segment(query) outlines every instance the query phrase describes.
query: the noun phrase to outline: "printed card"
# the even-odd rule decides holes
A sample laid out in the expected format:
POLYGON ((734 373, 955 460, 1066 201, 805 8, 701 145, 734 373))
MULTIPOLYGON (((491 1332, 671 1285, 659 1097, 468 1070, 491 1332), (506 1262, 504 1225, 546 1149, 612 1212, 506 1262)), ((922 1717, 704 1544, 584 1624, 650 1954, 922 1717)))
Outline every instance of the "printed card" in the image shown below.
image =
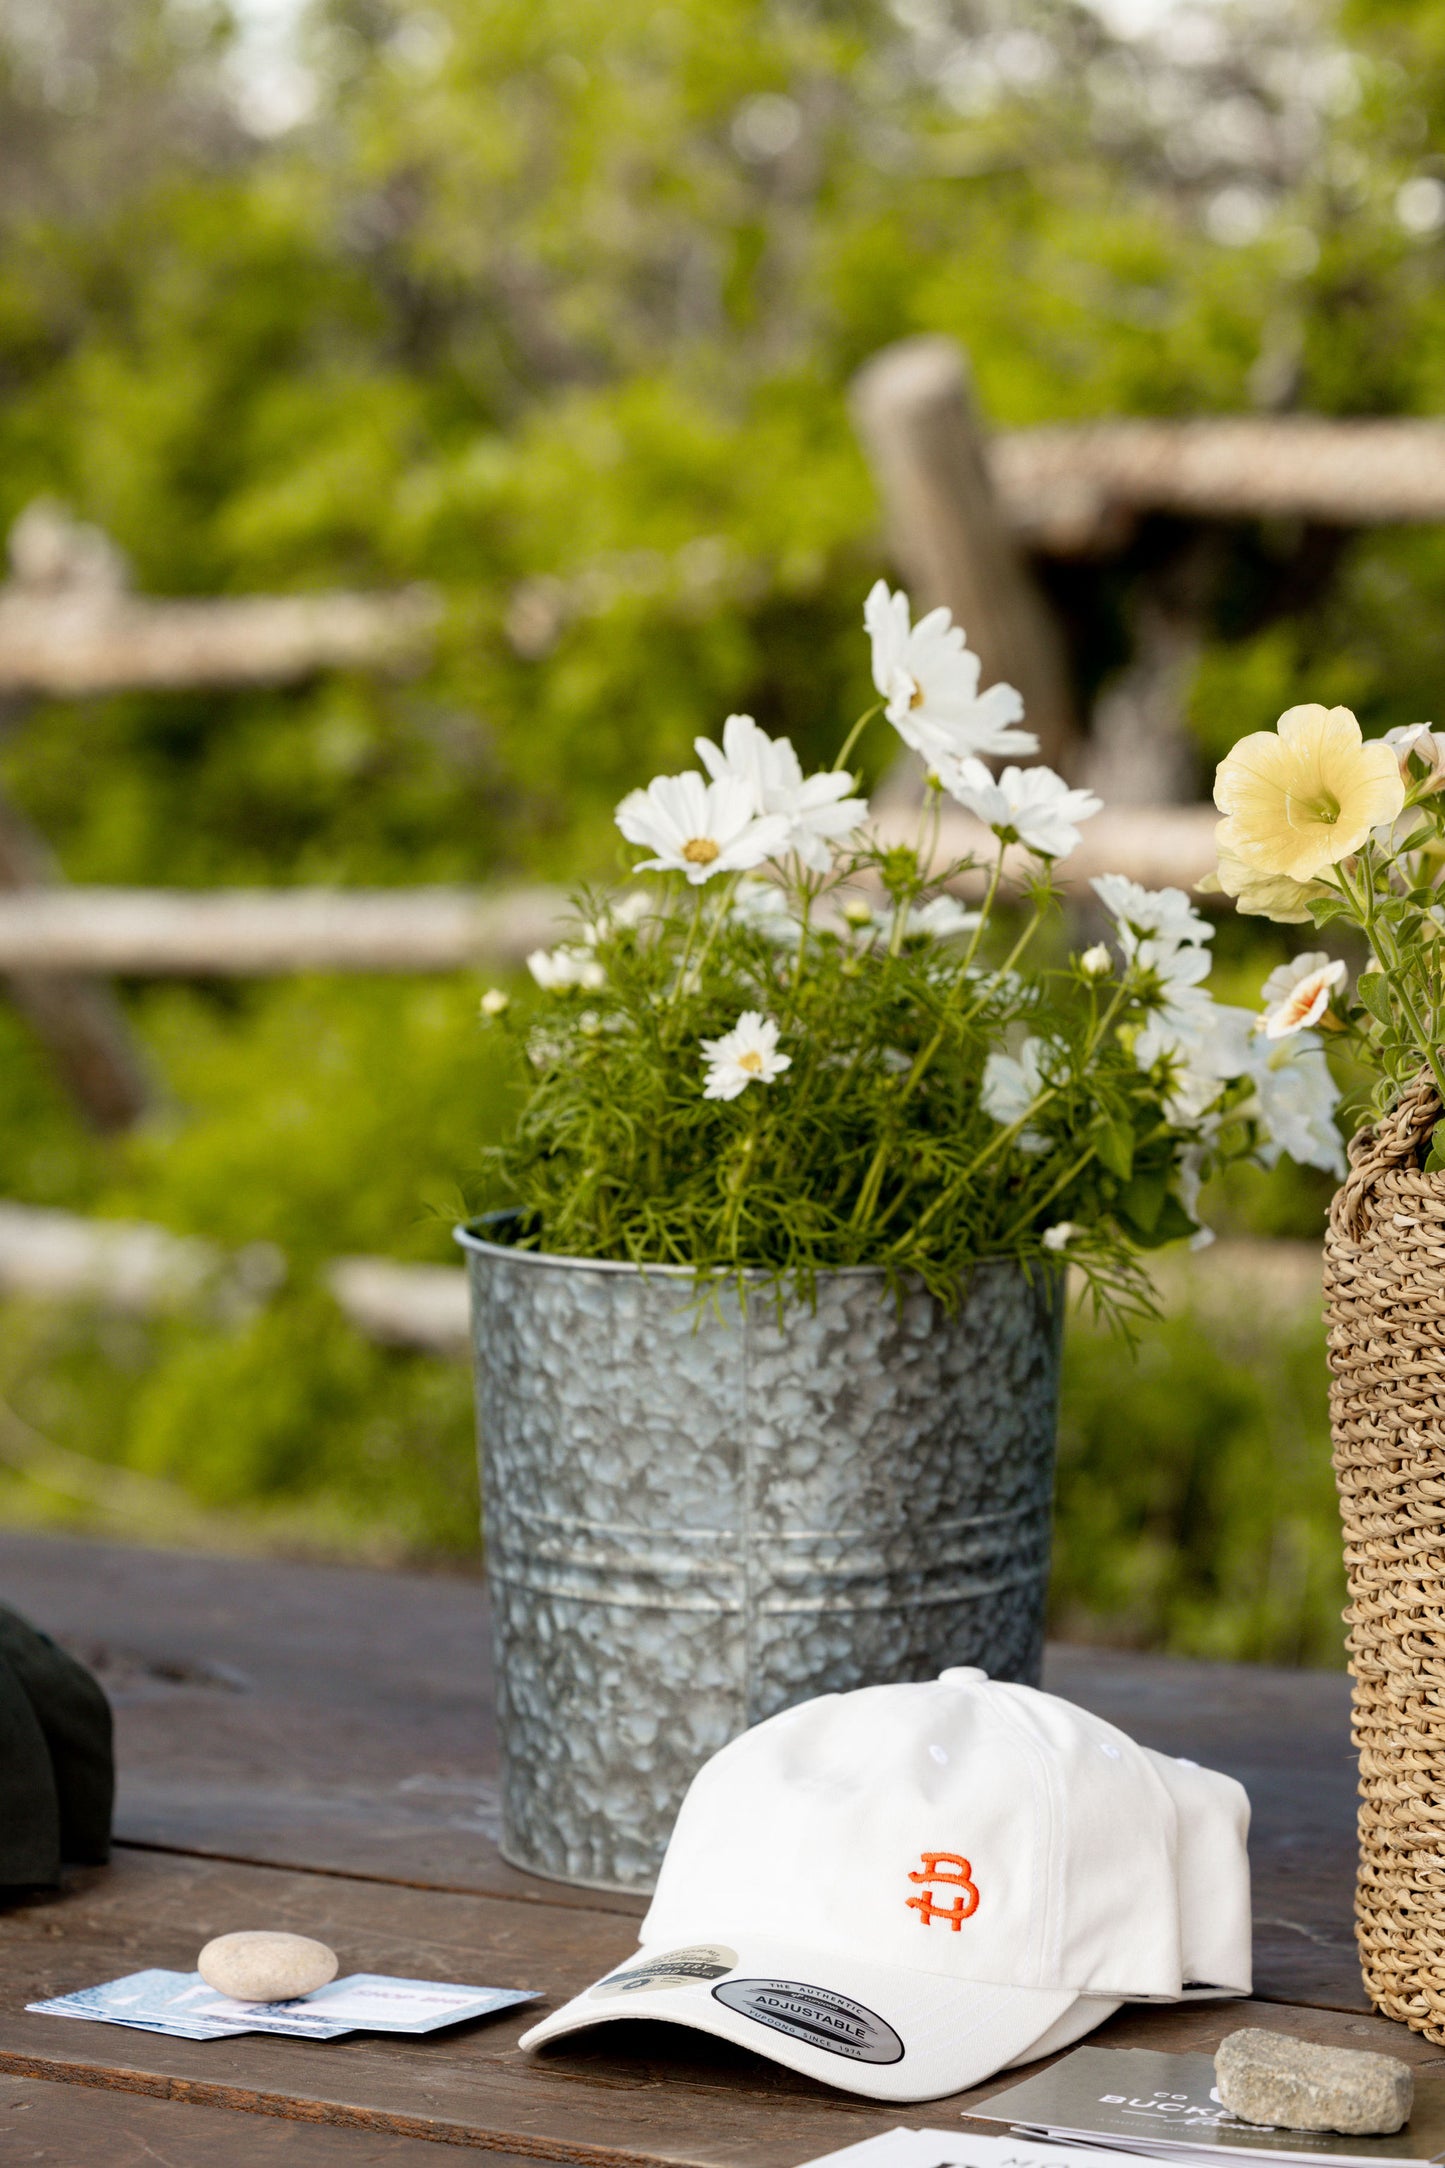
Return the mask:
POLYGON ((249 2032, 319 2040, 336 2039, 359 2029, 416 2036, 537 1999, 535 1992, 359 1974, 332 1982, 308 1996, 271 2004, 243 2003, 218 1994, 197 1975, 154 1969, 27 2006, 31 2012, 115 2024, 191 2039, 232 2037, 249 2032))

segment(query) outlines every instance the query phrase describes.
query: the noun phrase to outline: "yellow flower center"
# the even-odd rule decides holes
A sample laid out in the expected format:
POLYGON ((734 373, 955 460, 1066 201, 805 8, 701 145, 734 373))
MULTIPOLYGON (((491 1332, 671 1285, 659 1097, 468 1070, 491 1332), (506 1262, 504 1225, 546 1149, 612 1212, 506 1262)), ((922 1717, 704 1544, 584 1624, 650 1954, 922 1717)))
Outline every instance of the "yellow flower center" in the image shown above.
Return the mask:
POLYGON ((691 864, 702 866, 711 864, 719 856, 719 844, 711 837, 697 837, 687 841, 683 846, 681 856, 691 864))
POLYGON ((762 1055, 757 1050, 749 1050, 738 1057, 738 1066, 751 1075, 757 1075, 761 1073, 763 1065, 762 1055))
POLYGON ((925 696, 923 687, 915 679, 909 702, 910 709, 916 710, 924 704, 925 696))
POLYGON ((1305 797, 1293 791, 1286 792, 1286 817, 1290 826, 1297 829, 1314 825, 1334 826, 1338 821, 1342 810, 1340 800, 1325 787, 1315 797, 1305 797))

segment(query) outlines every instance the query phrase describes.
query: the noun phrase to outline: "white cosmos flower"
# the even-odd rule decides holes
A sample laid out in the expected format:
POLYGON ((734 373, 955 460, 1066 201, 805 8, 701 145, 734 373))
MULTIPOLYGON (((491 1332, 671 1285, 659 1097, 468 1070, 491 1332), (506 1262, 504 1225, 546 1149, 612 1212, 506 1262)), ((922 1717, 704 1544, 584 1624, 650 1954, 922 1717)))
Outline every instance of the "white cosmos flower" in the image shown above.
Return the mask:
POLYGON ((1266 1135, 1258 1157, 1267 1168, 1283 1155, 1343 1178, 1347 1165, 1334 1114, 1340 1097, 1318 1035, 1304 1030, 1273 1044, 1262 1039, 1251 1011, 1220 1005, 1217 1010, 1210 1059, 1217 1072, 1224 1077, 1248 1076, 1255 1086, 1255 1100, 1240 1110, 1258 1120, 1266 1135))
POLYGON ((1331 996, 1347 979, 1347 967, 1343 961, 1330 958, 1326 952, 1311 952, 1276 968, 1266 980, 1261 994, 1265 1006, 1256 1026, 1268 1040, 1280 1040, 1318 1023, 1329 1008, 1331 996))
POLYGON ((871 641, 873 681, 886 704, 884 713, 906 743, 932 764, 940 758, 960 759, 981 754, 1034 753, 1039 745, 1034 733, 1013 728, 1023 715, 1023 699, 1013 687, 1000 683, 979 694, 980 659, 966 647, 964 634, 944 607, 932 610, 913 626, 907 594, 892 592, 881 578, 866 597, 863 620, 871 641))
POLYGON ((1264 1165, 1273 1166, 1282 1154, 1342 1179, 1346 1171, 1346 1159, 1334 1115, 1340 1096, 1319 1041, 1301 1034, 1280 1044, 1252 1073, 1255 1077, 1261 1119, 1269 1139, 1259 1153, 1264 1165))
POLYGON ((1201 944, 1213 939, 1213 928, 1197 913, 1184 891, 1170 886, 1154 892, 1123 875, 1107 874, 1093 878, 1091 887, 1117 922, 1121 947, 1127 959, 1133 959, 1140 941, 1152 936, 1170 945, 1201 944))
POLYGON ((982 923, 982 912, 968 910, 951 895, 940 893, 924 904, 911 906, 904 937, 923 934, 933 939, 943 939, 970 933, 982 923))
MULTIPOLYGON (((1030 1036, 1022 1041, 1017 1058, 1001 1052, 990 1053, 985 1062, 980 1089, 980 1104, 999 1126, 1008 1128, 1025 1119, 1049 1086, 1044 1067, 1045 1056, 1057 1051, 1041 1038, 1030 1036)), ((1018 1148, 1034 1155, 1052 1150, 1051 1140, 1026 1127, 1015 1140, 1018 1148)))
POLYGON ((1045 1248, 1054 1251, 1061 1251, 1084 1230, 1079 1224, 1069 1221, 1063 1221, 1053 1225, 1043 1231, 1041 1239, 1045 1248))
MULTIPOLYGON (((930 940, 942 940, 972 932, 982 923, 982 912, 968 911, 951 895, 939 894, 924 904, 907 906, 902 939, 926 938, 930 940)), ((889 902, 874 906, 869 919, 861 923, 871 925, 873 942, 885 942, 891 939, 896 918, 895 908, 889 902)))
POLYGON ((781 816, 789 823, 785 849, 795 852, 812 871, 827 872, 833 859, 829 845, 843 841, 855 831, 868 812, 867 800, 851 796, 854 778, 843 772, 821 771, 805 779, 795 749, 787 738, 771 739, 749 715, 731 715, 724 724, 722 747, 700 736, 694 743, 699 757, 715 782, 731 776, 750 789, 756 814, 781 816))
POLYGON ((798 921, 793 917, 783 890, 770 880, 745 876, 739 881, 731 899, 730 910, 734 918, 780 944, 795 944, 798 938, 798 921))
POLYGON ((952 796, 1006 841, 1016 840, 1040 856, 1055 859, 1068 855, 1080 842, 1078 823, 1102 811, 1102 800, 1090 791, 1071 788, 1052 769, 1007 767, 996 781, 980 760, 970 758, 960 761, 944 760, 937 765, 940 778, 952 796))
POLYGON ((644 890, 631 890, 620 896, 608 899, 602 907, 596 920, 587 922, 582 929, 582 938, 587 945, 594 947, 609 933, 617 930, 636 928, 656 910, 655 899, 644 890))
POLYGON ((1175 947, 1144 940, 1136 950, 1135 967, 1149 972, 1152 982, 1150 1022, 1182 1038, 1193 1039, 1206 1030, 1215 1006, 1213 998, 1201 982, 1209 976, 1212 960, 1208 951, 1196 946, 1175 947))
POLYGON ((1272 1045, 1262 1039, 1251 1010, 1214 1003, 1207 1030, 1191 1045, 1175 1050, 1169 1110, 1175 1120, 1199 1120, 1228 1081, 1247 1076, 1254 1085, 1254 1098, 1240 1106, 1239 1113, 1256 1118, 1265 1134, 1258 1156, 1267 1168, 1284 1155, 1342 1178, 1347 1166, 1334 1114, 1340 1097, 1318 1036, 1305 1030, 1272 1045))
POLYGON ((651 849, 656 855, 639 863, 639 871, 679 871, 695 886, 717 874, 747 870, 778 854, 786 846, 789 824, 782 816, 758 816, 751 787, 731 775, 710 783, 694 772, 654 779, 646 790, 634 790, 616 808, 615 821, 627 841, 651 849))
POLYGON ((602 964, 584 947, 564 944, 551 951, 537 949, 526 958, 527 967, 537 985, 548 991, 562 991, 579 988, 594 992, 606 985, 606 974, 602 964))
POLYGON ((737 1098, 753 1082, 769 1083, 791 1066, 791 1057, 777 1052, 778 1030, 776 1023, 751 1010, 743 1012, 732 1030, 718 1039, 700 1041, 706 1072, 704 1098, 727 1101, 737 1098))

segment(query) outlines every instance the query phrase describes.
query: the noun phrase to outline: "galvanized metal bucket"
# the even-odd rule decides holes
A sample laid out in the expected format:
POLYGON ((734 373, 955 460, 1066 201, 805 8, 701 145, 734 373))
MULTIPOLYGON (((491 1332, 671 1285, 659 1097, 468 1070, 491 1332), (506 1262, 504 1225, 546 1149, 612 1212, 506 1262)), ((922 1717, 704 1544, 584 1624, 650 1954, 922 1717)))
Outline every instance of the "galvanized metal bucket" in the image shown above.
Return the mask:
POLYGON ((1049 1555, 1061 1313, 1060 1288, 1001 1259, 979 1266, 952 1316, 920 1289, 899 1302, 874 1269, 820 1274, 815 1308, 727 1286, 703 1306, 688 1272, 535 1254, 459 1229, 471 1283, 485 1539, 497 1654, 504 1856, 526 1870, 592 1888, 649 1890, 682 1796, 697 1767, 733 1735, 785 1707, 821 1693, 932 1676, 949 1665, 981 1664, 992 1676, 1038 1682, 1049 1555))

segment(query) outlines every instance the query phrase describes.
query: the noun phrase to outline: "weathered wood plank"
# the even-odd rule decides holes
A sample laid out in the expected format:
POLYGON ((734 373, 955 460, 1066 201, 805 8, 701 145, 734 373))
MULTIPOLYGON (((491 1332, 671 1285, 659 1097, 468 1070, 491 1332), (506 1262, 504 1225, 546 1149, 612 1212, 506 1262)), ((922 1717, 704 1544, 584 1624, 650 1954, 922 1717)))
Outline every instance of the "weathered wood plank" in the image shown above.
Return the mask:
MULTIPOLYGON (((199 2043, 27 2014, 23 2002, 150 1964, 186 1967, 207 1935, 260 1921, 328 1939, 349 1968, 542 1987, 551 2003, 573 1994, 632 1947, 630 1923, 601 1913, 359 1883, 345 1878, 124 1854, 111 1871, 87 1871, 69 1894, 8 1914, 0 1940, 0 2071, 261 2114, 619 2168, 665 2163, 694 2168, 784 2168, 908 2119, 906 2112, 833 2093, 764 2059, 670 2026, 616 2025, 529 2058, 515 2044, 529 2016, 512 2012, 418 2042, 366 2036, 325 2044, 251 2036, 199 2043)), ((1207 2047, 1242 2021, 1304 2031, 1320 2040, 1388 2048, 1416 2063, 1441 2060, 1432 2046, 1383 2019, 1236 2001, 1174 2010, 1125 2010, 1096 2036, 1100 2044, 1207 2047)), ((945 2124, 997 2085, 929 2105, 912 2119, 945 2124)))
POLYGON ((1018 688, 1045 761, 1066 768, 1078 734, 1064 634, 994 495, 985 436, 976 411, 965 356, 955 340, 926 334, 899 342, 874 356, 856 376, 850 393, 854 418, 882 497, 893 550, 919 608, 948 606, 982 663, 984 682, 1005 681, 1018 688))
POLYGON ((15 890, 0 895, 0 972, 85 973, 150 976, 272 976, 302 972, 443 973, 491 962, 520 962, 531 949, 555 939, 566 902, 560 891, 533 885, 496 891, 444 886, 409 889, 337 889, 317 885, 274 889, 125 889, 94 886, 15 890))
MULTIPOLYGON (((430 2142, 382 2131, 323 2126, 268 2116, 241 2116, 225 2109, 106 2088, 13 2076, 0 2078, 0 2157, 21 2168, 164 2168, 294 2168, 438 2168, 439 2157, 430 2142)), ((486 2168, 522 2168, 522 2156, 488 2151, 486 2168)))
POLYGON ((1009 521, 1026 545, 1044 554, 1073 555, 1119 547, 1139 513, 1161 512, 1207 519, 1296 519, 1346 527, 1445 520, 1445 428, 1438 419, 1257 416, 1204 417, 1187 421, 1113 420, 997 433, 988 447, 993 484, 1009 521))
POLYGON ((466 1889, 638 1915, 640 1899, 577 1892, 508 1867, 497 1852, 497 1755, 488 1613, 480 1580, 204 1556, 0 1533, 0 1596, 93 1662, 116 1708, 120 1790, 116 1831, 124 1842, 435 1886, 466 1889))
POLYGON ((176 690, 205 686, 255 686, 290 683, 328 670, 407 671, 422 665, 431 653, 441 613, 437 596, 421 586, 384 594, 334 592, 292 596, 197 599, 146 598, 74 587, 47 594, 17 585, 0 591, 0 694, 83 699, 113 691, 176 690))
MULTIPOLYGON (((117 1830, 130 1843, 635 1915, 640 1900, 575 1891, 511 1869, 496 1851, 498 1770, 486 1597, 478 1580, 155 1552, 0 1534, 0 1595, 100 1664, 116 1707, 122 1788, 117 1830)), ((1156 1747, 1226 1769, 1244 1782, 1253 1802, 1257 1993, 1346 2010, 1363 2007, 1352 1933, 1355 1787, 1345 1674, 1188 1663, 1101 1650, 1051 1649, 1046 1682, 1156 1747)))

